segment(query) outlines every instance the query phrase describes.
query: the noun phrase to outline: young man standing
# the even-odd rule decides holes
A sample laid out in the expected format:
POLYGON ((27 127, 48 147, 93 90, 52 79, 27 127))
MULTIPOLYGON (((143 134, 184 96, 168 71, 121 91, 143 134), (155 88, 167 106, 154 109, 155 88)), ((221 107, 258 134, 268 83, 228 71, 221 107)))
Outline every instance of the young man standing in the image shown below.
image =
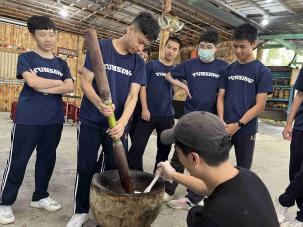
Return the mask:
POLYGON ((188 212, 187 223, 189 227, 257 227, 279 227, 278 221, 270 195, 266 187, 259 177, 247 169, 235 167, 228 161, 230 148, 231 147, 230 138, 225 129, 225 125, 216 115, 206 112, 195 111, 184 116, 180 119, 175 128, 164 131, 161 136, 162 143, 171 144, 175 143, 175 146, 179 159, 184 167, 188 170, 191 176, 189 176, 176 172, 174 168, 167 162, 161 162, 158 166, 157 171, 164 180, 173 180, 184 185, 197 193, 208 197, 204 201, 204 206, 195 206, 188 212))
POLYGON ((15 202, 18 192, 23 180, 27 164, 34 150, 37 149, 37 158, 35 168, 35 192, 33 193, 31 205, 32 207, 44 209, 48 211, 54 211, 60 209, 61 205, 50 197, 48 191, 48 184, 54 168, 56 159, 56 150, 61 138, 64 119, 63 103, 61 94, 73 92, 74 87, 69 68, 65 61, 53 55, 52 50, 56 42, 55 25, 52 20, 45 16, 34 16, 29 18, 27 23, 29 31, 36 42, 37 46, 36 50, 24 53, 18 57, 17 70, 17 79, 24 79, 25 83, 19 97, 16 113, 16 122, 13 127, 11 135, 11 147, 10 154, 4 174, 0 194, 0 224, 6 224, 14 222, 15 218, 11 206, 15 202))
POLYGON ((142 109, 142 115, 135 127, 132 142, 132 144, 128 153, 128 161, 130 169, 133 169, 143 171, 143 162, 142 160, 146 145, 153 130, 156 129, 157 135, 157 152, 154 170, 155 171, 157 163, 167 160, 171 147, 163 144, 160 140, 160 135, 163 130, 171 128, 174 124, 174 112, 172 104, 173 96, 172 85, 165 80, 165 75, 169 72, 173 65, 173 61, 177 56, 181 47, 181 41, 176 37, 169 37, 166 43, 164 51, 164 58, 160 60, 155 60, 148 63, 146 67, 147 69, 147 85, 141 87, 140 94, 140 98, 142 109))
MULTIPOLYGON (((141 118, 141 114, 142 110, 140 100, 138 100, 136 106, 129 124, 129 135, 132 142, 134 137, 135 128, 140 118, 141 118)), ((144 61, 146 65, 149 57, 149 50, 150 49, 146 48, 144 50, 137 53, 144 61)), ((141 88, 140 91, 142 88, 141 86, 141 88)))
POLYGON ((287 210, 291 207, 296 203, 299 209, 295 220, 287 225, 291 227, 299 227, 303 226, 303 184, 302 186, 303 178, 303 165, 302 167, 303 159, 303 68, 302 68, 295 83, 294 87, 297 91, 288 117, 286 125, 283 131, 283 138, 287 140, 291 140, 290 149, 290 153, 289 174, 290 182, 286 189, 284 193, 279 196, 278 201, 276 201, 276 208, 279 221, 281 224, 285 219, 287 210))
MULTIPOLYGON (((228 65, 225 61, 213 58, 216 50, 216 46, 219 41, 219 37, 217 31, 209 30, 202 33, 199 41, 198 58, 191 59, 175 67, 167 74, 166 78, 169 82, 186 90, 188 96, 185 102, 184 110, 185 114, 194 111, 205 111, 216 114, 216 100, 219 87, 219 79, 223 71, 228 65), (180 80, 186 80, 187 85, 181 82, 180 80)), ((204 197, 190 191, 186 197, 182 197, 176 200, 172 199, 178 184, 176 182, 170 183, 166 182, 166 188, 165 201, 173 200, 168 202, 169 207, 177 209, 188 209, 201 201, 204 197)), ((172 166, 180 173, 184 173, 184 168, 179 160, 176 152, 175 151, 171 161, 172 166)))
POLYGON ((249 169, 251 168, 255 143, 255 135, 257 131, 257 117, 265 107, 267 95, 273 91, 272 79, 270 70, 254 57, 253 51, 257 44, 258 31, 253 25, 246 23, 236 27, 233 36, 233 44, 235 49, 235 53, 238 60, 225 69, 224 75, 220 81, 220 87, 217 104, 218 115, 222 121, 226 123, 227 132, 232 136, 232 144, 234 145, 237 162, 237 166, 243 167, 249 169))
POLYGON ((77 173, 75 187, 75 205, 74 214, 67 225, 69 227, 80 227, 86 222, 89 210, 89 193, 91 180, 95 171, 98 152, 101 143, 103 148, 103 165, 101 171, 105 170, 116 169, 116 164, 113 155, 113 147, 111 138, 120 138, 127 152, 125 126, 127 125, 135 107, 141 85, 146 83, 145 65, 143 59, 135 53, 141 51, 148 45, 158 37, 159 29, 157 22, 150 13, 143 13, 138 15, 128 27, 126 33, 121 37, 117 39, 103 40, 99 42, 104 62, 114 106, 110 107, 106 106, 99 97, 89 56, 87 54, 83 72, 81 76, 81 84, 84 95, 81 105, 80 112, 80 121, 78 129, 78 142, 77 173), (117 124, 113 129, 108 130, 108 125, 106 117, 113 113, 115 107, 115 116, 118 119, 117 124))

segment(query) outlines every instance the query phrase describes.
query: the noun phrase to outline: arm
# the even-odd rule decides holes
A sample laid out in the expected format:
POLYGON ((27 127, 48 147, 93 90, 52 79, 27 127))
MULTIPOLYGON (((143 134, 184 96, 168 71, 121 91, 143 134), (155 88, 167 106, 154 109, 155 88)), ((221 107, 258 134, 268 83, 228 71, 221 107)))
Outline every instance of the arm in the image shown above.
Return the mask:
POLYGON ((70 93, 74 91, 74 87, 73 80, 71 79, 68 79, 64 80, 63 84, 59 86, 51 88, 45 89, 35 89, 38 91, 43 93, 52 94, 61 94, 70 93))
POLYGON ((173 78, 170 72, 166 74, 165 79, 170 83, 173 85, 177 86, 185 90, 189 97, 191 98, 191 94, 190 93, 187 85, 178 80, 173 78))
POLYGON ((264 110, 266 103, 266 101, 268 93, 258 93, 256 97, 256 104, 245 113, 240 120, 242 123, 246 124, 250 121, 255 118, 264 110))
POLYGON ((172 167, 168 161, 164 161, 166 162, 161 162, 157 164, 156 176, 157 175, 158 175, 163 179, 169 181, 175 181, 181 184, 182 184, 191 190, 199 194, 204 195, 209 195, 210 193, 206 185, 202 180, 192 176, 188 176, 184 174, 176 172, 176 170, 172 167))
POLYGON ((140 90, 141 85, 136 83, 132 83, 131 86, 130 91, 126 100, 126 102, 124 106, 124 110, 121 117, 120 118, 117 122, 117 125, 113 128, 109 130, 109 134, 110 134, 112 138, 117 139, 115 138, 119 138, 123 135, 125 127, 127 124, 129 120, 132 115, 136 105, 138 99, 138 95, 140 90))
MULTIPOLYGON (((250 121, 255 118, 264 110, 266 103, 267 95, 269 94, 265 93, 258 93, 256 97, 256 104, 245 113, 239 121, 240 121, 245 124, 246 124, 250 121)), ((232 135, 237 132, 240 128, 238 125, 237 121, 236 123, 232 123, 227 125, 227 130, 230 135, 232 135)))
POLYGON ((142 108, 142 114, 141 116, 143 120, 148 121, 150 120, 150 114, 147 103, 147 95, 146 86, 141 86, 140 93, 140 100, 142 108))
POLYGON ((225 93, 225 89, 221 89, 223 88, 219 89, 217 100, 217 111, 218 115, 222 122, 223 121, 224 123, 224 101, 225 93))
POLYGON ((60 80, 52 80, 39 77, 35 72, 31 70, 30 72, 28 71, 23 72, 22 75, 23 78, 28 86, 36 90, 41 89, 46 89, 56 87, 61 85, 64 83, 60 80))
POLYGON ((86 97, 88 98, 91 103, 93 103, 97 108, 101 100, 101 99, 96 92, 93 87, 92 84, 94 77, 94 76, 93 72, 89 71, 88 69, 84 68, 82 72, 79 72, 81 81, 81 88, 86 97))
POLYGON ((282 134, 283 134, 283 138, 287 140, 291 140, 292 136, 292 125, 295 118, 295 116, 297 112, 303 101, 303 92, 301 91, 297 91, 297 94, 296 94, 290 110, 290 112, 288 116, 287 122, 282 134))
POLYGON ((83 71, 80 71, 78 72, 80 76, 81 82, 81 88, 86 97, 90 100, 90 102, 94 104, 96 108, 100 111, 100 113, 106 117, 107 117, 113 114, 114 108, 114 104, 112 107, 106 106, 108 105, 103 104, 101 99, 96 92, 93 87, 92 84, 94 78, 94 74, 90 71, 88 69, 84 68, 83 71))

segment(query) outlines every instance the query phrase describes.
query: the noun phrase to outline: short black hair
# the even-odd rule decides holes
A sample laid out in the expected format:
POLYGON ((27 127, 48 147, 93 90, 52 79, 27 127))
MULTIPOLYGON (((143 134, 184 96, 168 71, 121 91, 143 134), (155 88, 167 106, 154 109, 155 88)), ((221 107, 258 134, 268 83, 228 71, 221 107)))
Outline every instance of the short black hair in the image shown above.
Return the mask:
POLYGON ((207 30, 201 33, 199 41, 200 44, 200 42, 213 43, 215 45, 217 45, 219 41, 219 36, 217 31, 210 29, 207 30))
POLYGON ((236 40, 247 40, 251 43, 255 42, 257 40, 258 36, 258 32, 257 28, 253 25, 249 23, 244 23, 235 28, 235 29, 233 33, 233 39, 236 40))
POLYGON ((221 140, 220 144, 218 148, 213 150, 203 150, 203 148, 200 150, 194 149, 178 141, 176 141, 175 145, 179 147, 185 156, 193 152, 197 153, 208 165, 213 166, 217 166, 222 163, 229 159, 229 152, 231 148, 231 140, 229 136, 224 136, 221 140))
POLYGON ((152 42, 153 42, 157 39, 159 34, 160 28, 157 21, 156 20, 152 15, 151 13, 147 12, 143 12, 141 13, 135 17, 131 24, 133 25, 138 29, 152 42))
POLYGON ((147 47, 143 49, 143 52, 147 53, 148 55, 149 56, 151 52, 149 48, 147 47))
POLYGON ((169 41, 171 41, 175 42, 179 44, 179 51, 182 47, 182 44, 180 39, 178 37, 174 36, 169 36, 169 37, 166 42, 165 45, 166 46, 169 41))
POLYGON ((30 17, 27 22, 28 29, 30 33, 34 34, 35 32, 35 30, 48 30, 53 29, 55 33, 56 29, 54 22, 47 16, 39 16, 35 15, 35 16, 30 17))

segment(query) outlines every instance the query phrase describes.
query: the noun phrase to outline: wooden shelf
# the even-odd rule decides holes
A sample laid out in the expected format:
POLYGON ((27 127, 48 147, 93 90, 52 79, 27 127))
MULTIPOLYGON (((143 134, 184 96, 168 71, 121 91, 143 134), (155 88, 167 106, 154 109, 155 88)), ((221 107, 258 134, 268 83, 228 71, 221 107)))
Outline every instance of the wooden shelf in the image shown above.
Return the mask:
POLYGON ((275 101, 288 102, 289 100, 290 99, 286 99, 272 98, 268 98, 267 101, 275 101))
POLYGON ((291 67, 287 66, 268 66, 268 67, 271 71, 272 72, 289 72, 293 69, 291 67))
POLYGON ((291 86, 289 85, 273 85, 273 87, 285 88, 289 88, 290 90, 291 86))
POLYGON ((265 119, 269 119, 279 121, 286 121, 287 117, 287 111, 285 109, 279 108, 265 108, 259 115, 260 118, 265 119))
POLYGON ((276 111, 274 110, 279 111, 283 111, 287 112, 287 109, 283 108, 276 108, 272 107, 268 108, 266 106, 265 110, 272 110, 276 111))

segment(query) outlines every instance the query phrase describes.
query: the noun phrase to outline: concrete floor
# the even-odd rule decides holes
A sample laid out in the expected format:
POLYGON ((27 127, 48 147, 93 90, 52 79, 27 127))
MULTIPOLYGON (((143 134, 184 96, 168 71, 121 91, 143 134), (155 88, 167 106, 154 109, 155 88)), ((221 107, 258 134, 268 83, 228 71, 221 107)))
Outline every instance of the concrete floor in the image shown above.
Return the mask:
MULTIPOLYGON (((30 205, 31 198, 34 187, 34 171, 35 155, 33 155, 28 164, 24 180, 19 192, 17 200, 13 206, 13 208, 16 219, 15 223, 8 226, 15 227, 61 227, 65 226, 73 212, 73 190, 76 171, 76 127, 69 124, 65 124, 61 141, 57 153, 57 160, 54 172, 50 182, 49 191, 52 197, 62 204, 62 209, 52 213, 41 210, 31 208, 30 205)), ((288 182, 289 143, 283 140, 281 135, 282 127, 272 126, 261 122, 259 126, 253 165, 252 170, 258 174, 267 186, 273 199, 283 191, 288 182)), ((9 113, 0 113, 0 178, 2 179, 3 173, 9 153, 10 147, 10 133, 12 126, 12 122, 9 118, 9 113)), ((151 227, 164 227, 168 226, 181 227, 186 226, 186 216, 187 212, 182 210, 173 210, 168 208, 166 204, 163 204, 161 213, 151 227)), ((146 172, 151 172, 154 164, 156 145, 156 135, 150 138, 144 158, 144 164, 146 172)), ((88 227, 95 227, 96 223, 91 215, 89 221, 83 226, 88 227)), ((179 186, 176 195, 182 195, 187 191, 183 186, 179 186)), ((290 212, 290 217, 293 218, 296 210, 293 207, 290 212)), ((231 152, 231 161, 235 161, 233 149, 231 152)))

